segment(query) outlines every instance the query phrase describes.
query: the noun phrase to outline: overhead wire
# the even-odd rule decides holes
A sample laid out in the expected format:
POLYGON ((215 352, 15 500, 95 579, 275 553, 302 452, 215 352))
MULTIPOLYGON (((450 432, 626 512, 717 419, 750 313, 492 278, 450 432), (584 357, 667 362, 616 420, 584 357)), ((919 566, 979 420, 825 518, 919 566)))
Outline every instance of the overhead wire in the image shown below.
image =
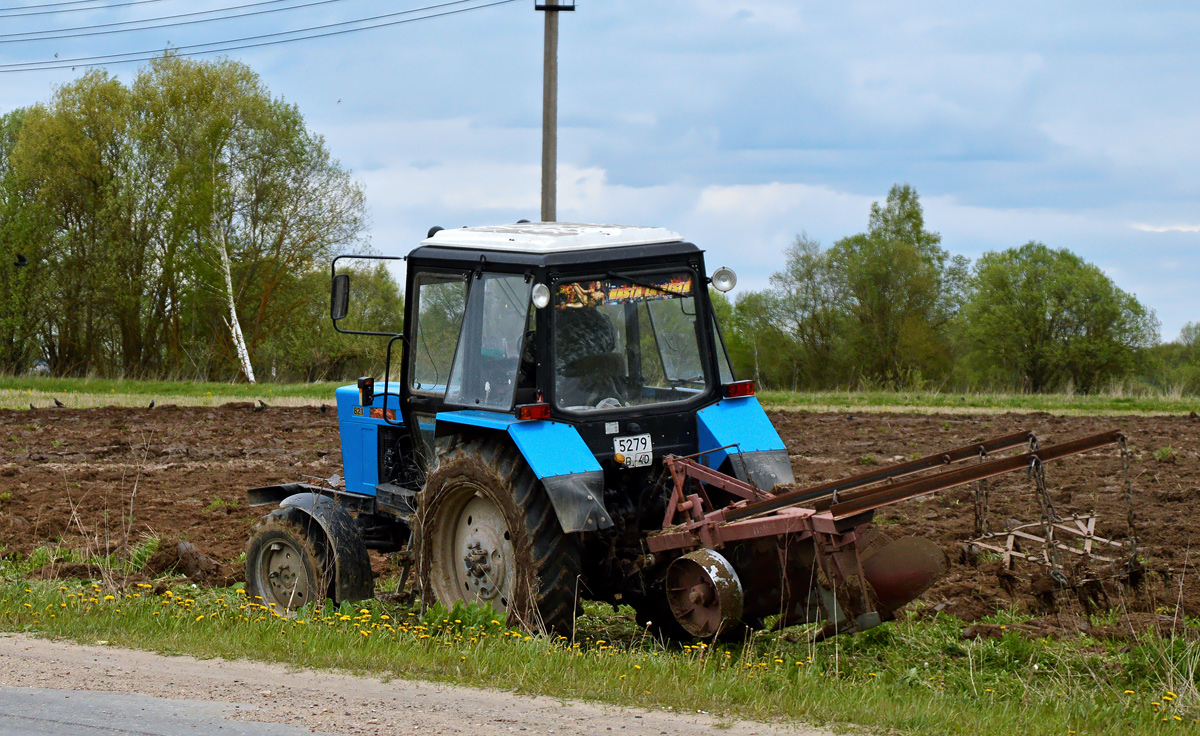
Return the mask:
POLYGON ((283 7, 265 9, 219 16, 211 18, 204 18, 119 29, 110 28, 114 26, 133 26, 144 23, 218 13, 267 5, 275 5, 289 0, 263 0, 259 2, 229 7, 135 20, 66 28, 4 34, 0 34, 0 43, 17 43, 122 33, 220 21, 286 11, 346 1, 347 0, 321 0, 283 7), (80 33, 66 33, 69 31, 87 31, 80 33), (35 36, 31 38, 16 38, 22 36, 35 36), (109 27, 111 30, 95 30, 109 27), (35 35, 37 34, 60 34, 58 35, 35 35))
MULTIPOLYGON (((129 0, 125 2, 82 8, 71 8, 56 10, 42 10, 25 13, 11 13, 0 17, 8 18, 77 12, 82 12, 140 5, 165 1, 163 0, 129 0)), ((29 8, 50 7, 58 5, 66 5, 79 4, 85 2, 92 2, 96 0, 74 0, 73 2, 61 3, 52 3, 43 5, 17 6, 5 8, 0 8, 0 12, 4 12, 29 8)))
POLYGON ((28 71, 42 71, 82 67, 87 68, 111 64, 134 63, 151 60, 166 54, 173 56, 187 57, 270 46, 342 35, 459 14, 511 3, 518 0, 498 0, 465 8, 459 8, 413 18, 403 18, 357 28, 343 28, 339 30, 247 44, 240 43, 330 28, 335 28, 459 5, 473 0, 454 0, 452 1, 410 10, 347 21, 221 41, 158 49, 74 58, 0 64, 0 74, 28 71), (220 46, 224 47, 195 51, 183 51, 187 49, 199 49, 210 46, 220 46), (125 56, 136 58, 119 59, 125 56), (242 44, 232 46, 225 44, 242 44))

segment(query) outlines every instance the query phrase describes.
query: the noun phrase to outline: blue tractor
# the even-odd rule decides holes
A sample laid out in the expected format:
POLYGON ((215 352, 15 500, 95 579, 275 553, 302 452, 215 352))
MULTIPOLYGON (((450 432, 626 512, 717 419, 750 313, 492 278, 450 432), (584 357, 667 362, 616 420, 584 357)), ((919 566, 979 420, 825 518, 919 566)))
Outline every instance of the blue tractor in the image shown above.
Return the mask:
MULTIPOLYGON (((830 489, 775 492, 794 483, 787 449, 754 395, 754 383, 734 379, 708 290, 728 291, 737 280, 729 268, 708 272, 700 248, 661 228, 521 222, 513 225, 434 230, 406 259, 404 334, 386 334, 388 360, 381 385, 368 377, 336 391, 345 487, 291 483, 248 491, 251 505, 277 505, 256 526, 246 547, 247 590, 283 615, 310 603, 362 600, 375 595, 368 549, 398 553, 413 564, 423 602, 488 602, 526 630, 569 632, 582 599, 633 605, 643 623, 679 636, 706 636, 773 617, 782 623, 824 619, 841 631, 859 630, 883 621, 945 573, 945 556, 934 544, 914 539, 893 542, 870 529, 870 505, 839 516, 837 494, 921 469, 914 462, 830 489)), ((349 311, 351 283, 334 260, 331 315, 336 327, 349 311)), ((956 459, 978 457, 973 447, 956 459)))

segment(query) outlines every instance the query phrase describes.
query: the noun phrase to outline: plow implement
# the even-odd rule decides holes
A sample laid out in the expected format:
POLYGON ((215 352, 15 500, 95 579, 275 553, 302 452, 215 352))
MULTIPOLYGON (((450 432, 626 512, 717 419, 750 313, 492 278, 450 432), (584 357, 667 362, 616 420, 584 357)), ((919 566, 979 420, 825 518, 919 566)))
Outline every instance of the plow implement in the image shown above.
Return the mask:
POLYGON ((1019 561, 1042 566, 1056 586, 1064 589, 1091 581, 1086 565, 1091 561, 1114 562, 1123 556, 1127 568, 1137 562, 1125 437, 1117 430, 1041 447, 1032 431, 1015 433, 814 486, 769 492, 705 466, 703 454, 664 460, 673 484, 661 530, 649 534, 644 544, 651 555, 670 557, 664 588, 672 614, 693 636, 710 637, 743 624, 757 627, 768 616, 778 616, 775 627, 825 620, 818 638, 864 630, 893 618, 896 611, 925 592, 947 573, 949 562, 944 551, 931 541, 914 536, 893 540, 871 524, 876 510, 959 486, 975 485, 976 538, 969 546, 977 555, 984 549, 1001 557, 1006 568, 1019 561), (1044 463, 1117 445, 1124 461, 1129 530, 1124 544, 1096 535, 1095 516, 1058 516, 1045 483, 1044 463), (987 515, 987 480, 1024 469, 1032 478, 1040 520, 993 534, 987 515))

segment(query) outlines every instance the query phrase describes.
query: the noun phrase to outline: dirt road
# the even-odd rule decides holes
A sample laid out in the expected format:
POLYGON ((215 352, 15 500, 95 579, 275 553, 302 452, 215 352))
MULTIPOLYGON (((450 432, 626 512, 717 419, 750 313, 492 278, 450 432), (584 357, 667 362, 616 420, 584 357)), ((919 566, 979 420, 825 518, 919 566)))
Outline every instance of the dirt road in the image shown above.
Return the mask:
MULTIPOLYGON (((601 736, 651 736, 693 734, 830 736, 830 732, 794 725, 768 725, 714 718, 708 715, 639 710, 404 680, 389 681, 327 672, 291 671, 281 666, 244 661, 200 660, 188 657, 170 657, 100 645, 90 646, 43 640, 17 634, 0 636, 0 734, 6 718, 35 718, 39 723, 80 718, 80 705, 95 697, 80 693, 74 700, 36 689, 132 694, 171 699, 182 716, 194 708, 200 717, 299 727, 306 731, 356 735, 433 734, 481 736, 509 736, 513 734, 583 734, 601 736), (7 714, 3 706, 13 698, 47 708, 56 702, 60 711, 7 714)), ((112 723, 110 733, 158 733, 144 711, 140 723, 112 723)), ((114 713, 139 713, 115 698, 111 705, 114 713)), ((163 703, 149 704, 134 700, 134 704, 162 709, 163 703)))

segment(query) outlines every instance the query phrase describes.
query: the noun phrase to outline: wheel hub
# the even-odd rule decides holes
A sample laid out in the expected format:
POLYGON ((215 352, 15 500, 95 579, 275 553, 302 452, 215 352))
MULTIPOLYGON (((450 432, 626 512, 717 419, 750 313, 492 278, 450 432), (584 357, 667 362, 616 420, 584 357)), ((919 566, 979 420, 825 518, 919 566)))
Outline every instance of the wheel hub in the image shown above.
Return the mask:
POLYGON ((270 593, 275 603, 289 609, 301 606, 308 600, 308 582, 298 550, 283 542, 276 542, 271 544, 264 556, 266 575, 270 593))
POLYGON ((456 532, 456 558, 461 560, 460 585, 465 598, 489 601, 501 609, 508 607, 509 569, 512 564, 513 550, 506 522, 501 512, 491 501, 477 496, 468 501, 461 511, 456 532))

